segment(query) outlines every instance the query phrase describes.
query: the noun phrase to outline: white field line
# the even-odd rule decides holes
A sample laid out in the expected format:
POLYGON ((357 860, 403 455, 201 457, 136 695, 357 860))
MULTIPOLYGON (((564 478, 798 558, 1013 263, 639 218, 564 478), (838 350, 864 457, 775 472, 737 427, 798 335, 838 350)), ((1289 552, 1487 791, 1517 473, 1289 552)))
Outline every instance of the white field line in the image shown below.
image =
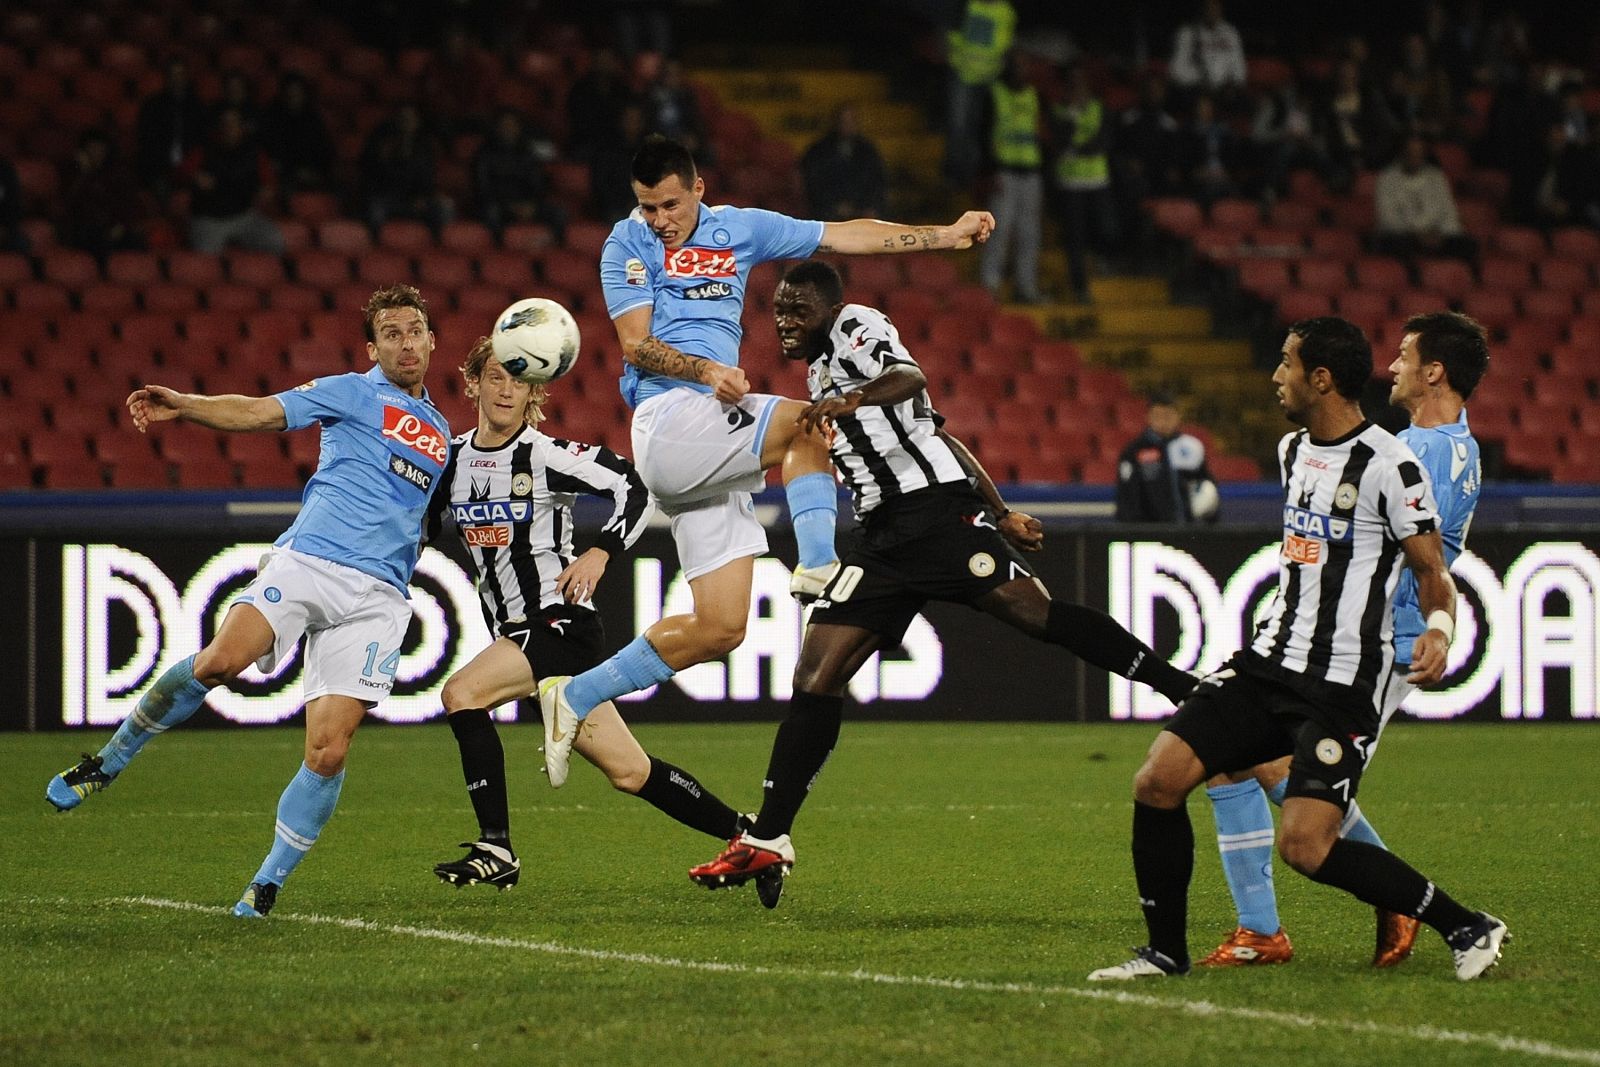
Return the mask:
MULTIPOLYGON (((462 931, 321 915, 275 911, 268 921, 327 926, 372 933, 589 960, 604 963, 620 963, 704 973, 847 982, 1029 997, 1065 997, 1178 1013, 1194 1017, 1241 1020, 1301 1030, 1377 1036, 1397 1040, 1481 1048, 1570 1063, 1600 1065, 1600 1049, 1569 1047, 1542 1041, 1492 1033, 1448 1029, 1425 1025, 1403 1026, 1155 996, 1114 989, 998 982, 929 976, 741 964, 679 958, 643 953, 589 948, 515 938, 487 936, 462 931)), ((112 898, 114 903, 219 916, 231 916, 231 908, 143 896, 112 898)))

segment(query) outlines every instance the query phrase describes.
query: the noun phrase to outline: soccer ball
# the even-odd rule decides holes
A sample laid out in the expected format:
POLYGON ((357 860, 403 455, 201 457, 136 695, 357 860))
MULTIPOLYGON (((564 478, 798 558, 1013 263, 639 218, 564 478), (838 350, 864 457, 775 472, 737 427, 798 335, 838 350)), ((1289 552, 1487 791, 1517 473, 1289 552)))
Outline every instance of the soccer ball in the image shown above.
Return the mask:
POLYGON ((579 354, 581 332, 571 313, 559 303, 545 298, 527 298, 515 302, 498 316, 490 338, 494 356, 512 377, 531 384, 546 383, 562 376, 572 368, 579 354))

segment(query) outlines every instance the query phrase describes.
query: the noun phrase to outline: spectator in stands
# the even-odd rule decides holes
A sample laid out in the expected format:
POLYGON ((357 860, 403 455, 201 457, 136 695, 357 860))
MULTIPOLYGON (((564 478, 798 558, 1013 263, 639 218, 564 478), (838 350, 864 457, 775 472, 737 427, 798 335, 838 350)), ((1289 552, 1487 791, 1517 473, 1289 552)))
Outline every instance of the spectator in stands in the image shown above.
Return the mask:
MULTIPOLYGON (((1091 247, 1102 254, 1117 245, 1117 217, 1111 192, 1109 155, 1110 123, 1102 101, 1093 93, 1085 66, 1077 63, 1066 72, 1066 95, 1052 106, 1050 116, 1051 137, 1057 149, 1054 164, 1054 188, 1061 207, 1070 281, 1075 299, 1082 304, 1090 300, 1086 256, 1091 247)), ((1005 226, 997 217, 997 229, 1005 226)))
POLYGON ((234 109, 225 109, 218 117, 217 130, 211 143, 190 155, 183 169, 191 188, 189 232, 191 246, 200 252, 217 253, 230 246, 282 254, 285 243, 280 229, 259 208, 274 193, 271 164, 257 141, 246 134, 244 115, 234 109))
POLYGON ((406 103, 399 107, 392 118, 374 129, 363 148, 360 164, 367 222, 375 229, 391 218, 403 218, 424 221, 437 230, 449 221, 453 208, 448 199, 439 193, 437 186, 434 141, 416 104, 406 103))
POLYGON ((0 251, 26 253, 29 249, 29 243, 21 227, 23 208, 20 180, 16 168, 9 158, 0 154, 0 251))
POLYGON ((64 195, 58 231, 64 244, 102 256, 114 250, 138 248, 144 243, 138 225, 142 212, 142 195, 135 180, 117 158, 114 146, 106 131, 90 128, 80 136, 64 195))
POLYGON ((807 148, 800 161, 800 165, 811 218, 823 221, 844 221, 855 218, 883 218, 886 212, 887 181, 884 163, 874 143, 860 131, 855 104, 846 103, 837 108, 830 129, 807 148))
POLYGON ((481 219, 498 234, 508 224, 541 222, 549 226, 559 240, 563 234, 566 218, 563 208, 549 199, 546 166, 555 156, 555 147, 548 140, 530 135, 523 117, 516 109, 502 108, 496 114, 490 132, 473 160, 472 173, 474 196, 481 219))
POLYGON ((483 132, 486 117, 492 114, 502 71, 499 62, 476 42, 462 25, 453 22, 445 31, 424 78, 422 100, 430 117, 443 137, 450 138, 462 133, 483 132))
POLYGON ((1553 116, 1548 98, 1542 90, 1543 65, 1531 65, 1512 68, 1509 80, 1495 84, 1485 131, 1477 154, 1485 165, 1505 169, 1514 176, 1545 152, 1545 131, 1553 116))
POLYGON ((992 107, 991 151, 995 168, 995 181, 989 209, 996 219, 995 231, 982 250, 979 272, 980 282, 998 297, 1009 266, 1015 300, 1028 304, 1039 303, 1038 261, 1043 223, 1043 199, 1044 195, 1041 98, 1036 87, 1030 82, 1026 63, 1018 52, 1012 52, 1007 58, 1002 77, 991 87, 992 107))
POLYGON ((1341 190, 1348 189, 1359 171, 1375 167, 1392 154, 1397 125, 1381 94, 1363 80, 1360 63, 1355 58, 1345 58, 1336 65, 1331 91, 1319 110, 1317 125, 1327 155, 1329 171, 1325 176, 1331 188, 1341 190))
POLYGON ((141 104, 136 121, 136 148, 135 167, 138 176, 148 189, 163 199, 178 185, 178 170, 192 153, 205 143, 206 119, 205 109, 193 92, 187 63, 180 58, 172 58, 165 67, 163 87, 141 104))
POLYGON ((1172 83, 1187 94, 1208 94, 1214 98, 1230 99, 1242 91, 1247 79, 1247 65, 1241 38, 1236 28, 1224 19, 1221 0, 1202 0, 1198 18, 1181 26, 1175 37, 1168 73, 1172 83))
POLYGON ((1406 138, 1400 156, 1378 175, 1375 188, 1376 230, 1373 243, 1379 251, 1407 258, 1423 255, 1444 255, 1470 259, 1476 254, 1476 243, 1464 233, 1448 178, 1430 159, 1428 142, 1420 135, 1414 134, 1406 138))
POLYGON ((262 142, 277 169, 284 194, 330 188, 334 158, 333 142, 323 115, 314 98, 311 86, 302 75, 292 72, 283 77, 277 96, 264 117, 262 125, 262 142))
MULTIPOLYGON (((620 136, 622 109, 635 100, 626 80, 622 60, 615 50, 603 47, 594 50, 590 58, 589 69, 572 84, 567 97, 569 151, 577 159, 590 159, 596 150, 613 145, 620 136)), ((629 157, 637 144, 628 144, 629 157)))
POLYGON ((612 8, 612 32, 618 48, 624 57, 631 59, 642 52, 654 52, 665 56, 673 51, 670 15, 657 0, 605 0, 604 6, 612 8))
POLYGON ((1251 145, 1261 177, 1263 198, 1269 203, 1286 193, 1289 173, 1298 168, 1325 169, 1326 159, 1319 140, 1315 134, 1311 105, 1304 96, 1297 81, 1291 80, 1261 97, 1256 109, 1251 128, 1251 145))
POLYGON ((1454 99, 1448 75, 1431 57, 1426 40, 1421 33, 1412 33, 1403 38, 1401 62, 1390 75, 1388 89, 1388 102, 1390 109, 1402 126, 1429 139, 1437 139, 1453 133, 1457 124, 1454 99))
POLYGON ((1209 94, 1202 93, 1194 99, 1191 121, 1181 130, 1179 155, 1188 193, 1203 203, 1234 194, 1236 185, 1232 172, 1235 165, 1236 144, 1230 127, 1217 116, 1215 102, 1209 94))
POLYGON ((631 184, 631 171, 633 155, 646 135, 645 114, 641 103, 631 102, 624 105, 620 114, 620 130, 614 137, 596 146, 590 153, 591 202, 597 218, 609 222, 619 220, 630 214, 638 205, 631 184))
POLYGON ((1582 80, 1577 78, 1567 78, 1559 89, 1557 120, 1566 128, 1568 144, 1587 149, 1593 144, 1592 129, 1592 118, 1585 109, 1583 97, 1584 89, 1582 80))
POLYGON ((247 76, 241 71, 231 70, 223 73, 220 98, 209 110, 209 117, 206 134, 208 138, 214 136, 219 126, 222 114, 229 109, 236 111, 242 116, 246 139, 258 140, 261 132, 261 118, 255 87, 247 76))
POLYGON ((1600 225, 1600 172, 1590 154, 1582 147, 1571 143, 1569 125, 1558 119, 1547 123, 1542 148, 1517 162, 1512 171, 1509 198, 1512 218, 1526 224, 1547 228, 1577 224, 1600 225))
POLYGON ((714 164, 714 157, 711 152, 695 94, 684 77, 682 63, 676 59, 666 59, 661 65, 660 73, 647 86, 641 96, 646 115, 646 127, 650 132, 661 134, 684 145, 702 165, 714 164))
POLYGON ((949 66, 946 121, 946 151, 942 173, 956 187, 966 187, 977 175, 983 157, 982 140, 986 112, 992 101, 991 90, 1000 77, 1015 36, 1017 13, 1009 0, 969 0, 960 7, 959 23, 946 36, 949 66))
POLYGON ((1115 517, 1119 522, 1205 523, 1217 519, 1219 499, 1216 484, 1207 466, 1204 443, 1192 435, 1180 431, 1181 417, 1175 398, 1168 392, 1160 391, 1150 394, 1146 426, 1119 454, 1115 517))
POLYGON ((1138 100, 1120 115, 1112 142, 1111 164, 1126 218, 1128 209, 1137 211, 1144 198, 1178 192, 1183 185, 1179 152, 1179 124, 1168 108, 1167 82, 1159 73, 1150 72, 1140 81, 1138 100))
POLYGON ((1423 37, 1430 53, 1449 78, 1452 88, 1458 92, 1470 87, 1473 80, 1478 57, 1483 48, 1485 31, 1481 1, 1467 0, 1453 13, 1442 0, 1429 0, 1425 7, 1423 37))

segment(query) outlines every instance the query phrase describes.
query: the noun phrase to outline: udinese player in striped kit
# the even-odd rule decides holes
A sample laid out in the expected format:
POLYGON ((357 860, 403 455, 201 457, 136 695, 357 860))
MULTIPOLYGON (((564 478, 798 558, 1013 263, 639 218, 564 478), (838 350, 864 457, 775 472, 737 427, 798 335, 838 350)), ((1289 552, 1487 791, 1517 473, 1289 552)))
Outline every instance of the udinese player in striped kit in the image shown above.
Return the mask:
MULTIPOLYGON (((505 890, 518 883, 521 864, 511 845, 503 748, 488 709, 533 694, 540 678, 586 671, 602 658, 605 634, 590 601, 609 561, 637 541, 653 511, 645 488, 630 461, 600 446, 550 438, 539 430, 546 387, 517 381, 492 357, 489 339, 479 338, 461 369, 480 418, 476 429, 457 437, 427 514, 427 539, 437 540, 448 514, 470 556, 493 642, 446 682, 441 696, 459 749, 469 797, 480 825, 479 839, 463 844, 467 855, 433 868, 438 878, 452 885, 489 884, 505 890), (575 552, 572 507, 579 493, 611 499, 612 512, 587 550, 575 552)), ((646 754, 608 700, 586 718, 575 743, 575 750, 600 769, 619 791, 637 795, 685 825, 726 841, 748 823, 686 771, 646 754)))
POLYGON ((1467 909, 1393 853, 1339 833, 1380 727, 1384 684, 1394 665, 1392 606, 1403 565, 1413 572, 1426 627, 1413 642, 1409 683, 1425 687, 1441 680, 1454 627, 1455 586, 1447 571, 1432 490, 1413 452, 1394 436, 1364 419, 1357 401, 1373 367, 1370 345, 1357 327, 1341 319, 1323 316, 1292 325, 1272 380, 1286 417, 1302 427, 1280 443, 1281 474, 1286 490, 1278 592, 1252 643, 1200 684, 1155 741, 1134 782, 1133 856, 1136 882, 1150 940, 1130 960, 1091 972, 1091 981, 1173 976, 1188 973, 1187 898, 1194 860, 1194 835, 1185 804, 1188 793, 1209 778, 1291 756, 1278 849, 1288 864, 1316 881, 1340 888, 1377 908, 1414 917, 1442 934, 1452 951, 1457 978, 1470 981, 1497 963, 1508 928, 1494 916, 1467 909))

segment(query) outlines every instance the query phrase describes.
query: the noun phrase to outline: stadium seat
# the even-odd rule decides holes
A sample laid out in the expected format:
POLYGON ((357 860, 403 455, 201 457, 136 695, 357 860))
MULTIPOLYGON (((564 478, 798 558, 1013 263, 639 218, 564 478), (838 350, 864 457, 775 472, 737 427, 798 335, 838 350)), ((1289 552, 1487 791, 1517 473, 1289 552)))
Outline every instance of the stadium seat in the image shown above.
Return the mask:
POLYGON ((1353 322, 1365 323, 1386 318, 1392 313, 1393 305, 1392 297, 1388 290, 1361 288, 1346 291, 1336 296, 1335 303, 1339 314, 1353 322))
POLYGON ((1357 284, 1363 288, 1385 291, 1390 293, 1409 287, 1410 279, 1407 270, 1403 264, 1393 259, 1377 256, 1363 256, 1356 260, 1352 270, 1357 284))
POLYGON ((1350 289, 1350 273, 1346 262, 1332 258, 1307 258, 1299 261, 1296 265, 1297 284, 1299 289, 1331 297, 1339 297, 1350 289))
POLYGON ((483 326, 480 332, 486 333, 498 315, 513 302, 522 296, 520 292, 493 285, 486 282, 463 291, 458 296, 458 311, 464 315, 471 316, 482 322, 483 326))
POLYGON ((1251 230, 1262 224, 1262 211, 1259 203, 1254 200, 1239 198, 1225 198, 1215 201, 1210 207, 1209 222, 1214 227, 1236 231, 1246 232, 1251 230))
MULTIPOLYGON (((924 336, 948 346, 964 349, 971 345, 983 342, 987 336, 988 324, 984 318, 963 312, 953 312, 932 316, 926 321, 924 336)), ((763 332, 772 333, 770 320, 765 320, 763 332)))
POLYGON ((314 227, 337 217, 339 213, 338 199, 334 194, 323 192, 304 191, 291 194, 288 203, 289 214, 294 218, 314 227))
POLYGON ((1332 312, 1332 300, 1327 294, 1315 292, 1291 291, 1281 294, 1277 299, 1277 308, 1279 319, 1285 323, 1292 323, 1304 319, 1328 315, 1332 312))
POLYGON ((942 293, 962 283, 955 260, 940 253, 916 253, 910 255, 898 257, 902 262, 907 284, 936 293, 942 293))
POLYGON ((1555 255, 1564 259, 1592 265, 1600 261, 1600 235, 1588 228, 1564 228, 1554 231, 1550 236, 1551 247, 1555 255))
POLYGON ((1309 237, 1310 250, 1313 255, 1325 259, 1352 262, 1361 255, 1363 250, 1360 235, 1354 231, 1332 228, 1312 230, 1309 237))
POLYGON ((143 252, 122 251, 112 253, 107 257, 105 274, 108 282, 129 287, 141 287, 158 283, 163 280, 160 260, 155 255, 143 252))
POLYGON ((1538 289, 1523 293, 1520 302, 1524 317, 1533 320, 1542 320, 1545 325, 1553 325, 1559 329, 1575 314, 1575 305, 1572 292, 1543 289, 1538 289))
POLYGON ((472 260, 467 254, 444 251, 434 251, 417 258, 417 276, 425 293, 437 290, 455 291, 473 285, 476 279, 472 260))
POLYGON ((101 281, 101 274, 98 262, 90 253, 56 248, 39 257, 41 279, 58 284, 72 290, 82 290, 101 281))
POLYGON ((1482 287, 1515 296, 1525 291, 1533 285, 1529 261, 1517 257, 1503 256, 1485 256, 1479 263, 1479 276, 1482 287))
POLYGON ((1492 232, 1490 243, 1495 250, 1506 255, 1529 260, 1540 260, 1546 253, 1546 244, 1544 236, 1540 231, 1528 227, 1502 226, 1492 232))
POLYGON ((116 317, 133 313, 138 310, 137 291, 123 285, 108 283, 98 283, 85 287, 79 296, 79 306, 84 313, 116 317))
POLYGON ((149 286, 142 291, 142 300, 145 310, 152 312, 162 312, 179 315, 198 310, 201 306, 198 292, 190 286, 172 283, 149 286))
POLYGON ((1272 226, 1304 232, 1313 230, 1318 225, 1319 213, 1314 204, 1296 200, 1286 199, 1275 202, 1268 211, 1268 221, 1272 226))
POLYGON ((1490 236, 1499 225, 1499 212, 1496 201, 1462 198, 1457 201, 1459 218, 1464 232, 1480 240, 1490 236))
POLYGON ((1517 306, 1511 291, 1484 287, 1468 292, 1462 299, 1462 311, 1493 332, 1503 331, 1517 319, 1517 306))
MULTIPOLYGON (((206 309, 239 314, 246 314, 260 310, 263 303, 263 290, 244 285, 226 284, 211 286, 201 293, 206 309)), ((275 287, 266 291, 274 291, 275 287)))
POLYGON ((292 376, 304 379, 347 372, 353 368, 344 347, 330 339, 312 337, 293 341, 287 348, 287 366, 292 376))
POLYGON ((59 490, 96 490, 104 488, 106 483, 101 466, 85 455, 85 458, 63 463, 52 463, 48 462, 36 464, 40 471, 40 480, 44 488, 59 490))
POLYGON ((217 461, 209 463, 196 465, 177 465, 174 470, 178 487, 183 489, 206 490, 224 490, 236 488, 237 482, 233 464, 217 461))
POLYGON ((377 241, 378 247, 393 252, 403 253, 407 257, 423 255, 434 247, 433 233, 425 223, 409 219, 393 219, 382 224, 378 230, 377 241))
POLYGON ((554 234, 549 226, 541 223, 518 223, 506 227, 501 235, 501 246, 507 250, 532 254, 541 253, 557 245, 554 234))
POLYGON ((302 484, 299 466, 292 460, 282 454, 273 456, 263 456, 239 463, 239 484, 245 489, 272 488, 299 488, 302 484))
POLYGON ((1575 294, 1593 288, 1593 281, 1588 265, 1583 262, 1553 256, 1540 261, 1537 266, 1540 283, 1543 288, 1567 294, 1575 294))
POLYGON ((323 250, 307 250, 297 255, 293 260, 295 278, 302 284, 319 288, 331 288, 348 282, 352 279, 350 259, 347 255, 323 250))
POLYGON ((363 255, 372 247, 371 235, 363 224, 348 219, 332 218, 317 226, 317 237, 319 246, 326 251, 339 253, 349 256, 363 255))
POLYGON ((989 341, 999 344, 1006 344, 1016 347, 1020 352, 1040 338, 1039 327, 1036 321, 1030 316, 1011 313, 987 316, 989 341))
POLYGON ((1453 259, 1430 259, 1421 261, 1418 267, 1419 284, 1422 289, 1447 301, 1457 301, 1476 286, 1470 267, 1462 261, 1453 259))
POLYGON ((166 268, 168 277, 173 283, 199 288, 220 284, 224 281, 221 259, 215 255, 191 251, 173 251, 166 256, 166 268))
POLYGON ((290 312, 304 315, 322 311, 326 306, 326 294, 330 289, 337 290, 341 286, 334 286, 327 288, 305 285, 286 284, 269 289, 266 295, 266 305, 272 310, 290 312))
POLYGON ((1063 379, 1073 378, 1082 367, 1082 358, 1075 345, 1066 341, 1042 341, 1031 346, 1029 359, 1032 370, 1036 373, 1053 375, 1063 379))
POLYGON ((209 433, 198 427, 187 427, 180 431, 161 433, 154 438, 165 460, 180 467, 193 467, 218 464, 221 460, 220 439, 224 437, 240 437, 253 435, 209 433))
POLYGON ((1250 241, 1259 255, 1272 256, 1297 257, 1304 253, 1306 246, 1305 233, 1299 229, 1271 226, 1259 226, 1250 232, 1250 241))
POLYGON ((120 321, 118 328, 121 343, 140 353, 160 352, 178 343, 177 320, 168 315, 155 314, 128 315, 120 321))
POLYGON ((1237 266, 1239 286, 1242 290, 1270 302, 1276 301, 1280 295, 1289 291, 1293 286, 1287 262, 1279 259, 1251 259, 1242 261, 1237 266))
POLYGON ((285 350, 304 335, 304 317, 298 313, 282 311, 263 311, 245 317, 243 321, 245 335, 251 340, 262 343, 280 351, 285 350))
POLYGON ((233 283, 259 289, 267 289, 284 282, 285 274, 282 257, 271 253, 248 251, 231 251, 226 256, 227 275, 233 283))
POLYGON ((1150 213, 1157 227, 1176 237, 1190 238, 1204 226, 1205 220, 1200 206, 1190 198, 1159 198, 1148 203, 1150 213))

